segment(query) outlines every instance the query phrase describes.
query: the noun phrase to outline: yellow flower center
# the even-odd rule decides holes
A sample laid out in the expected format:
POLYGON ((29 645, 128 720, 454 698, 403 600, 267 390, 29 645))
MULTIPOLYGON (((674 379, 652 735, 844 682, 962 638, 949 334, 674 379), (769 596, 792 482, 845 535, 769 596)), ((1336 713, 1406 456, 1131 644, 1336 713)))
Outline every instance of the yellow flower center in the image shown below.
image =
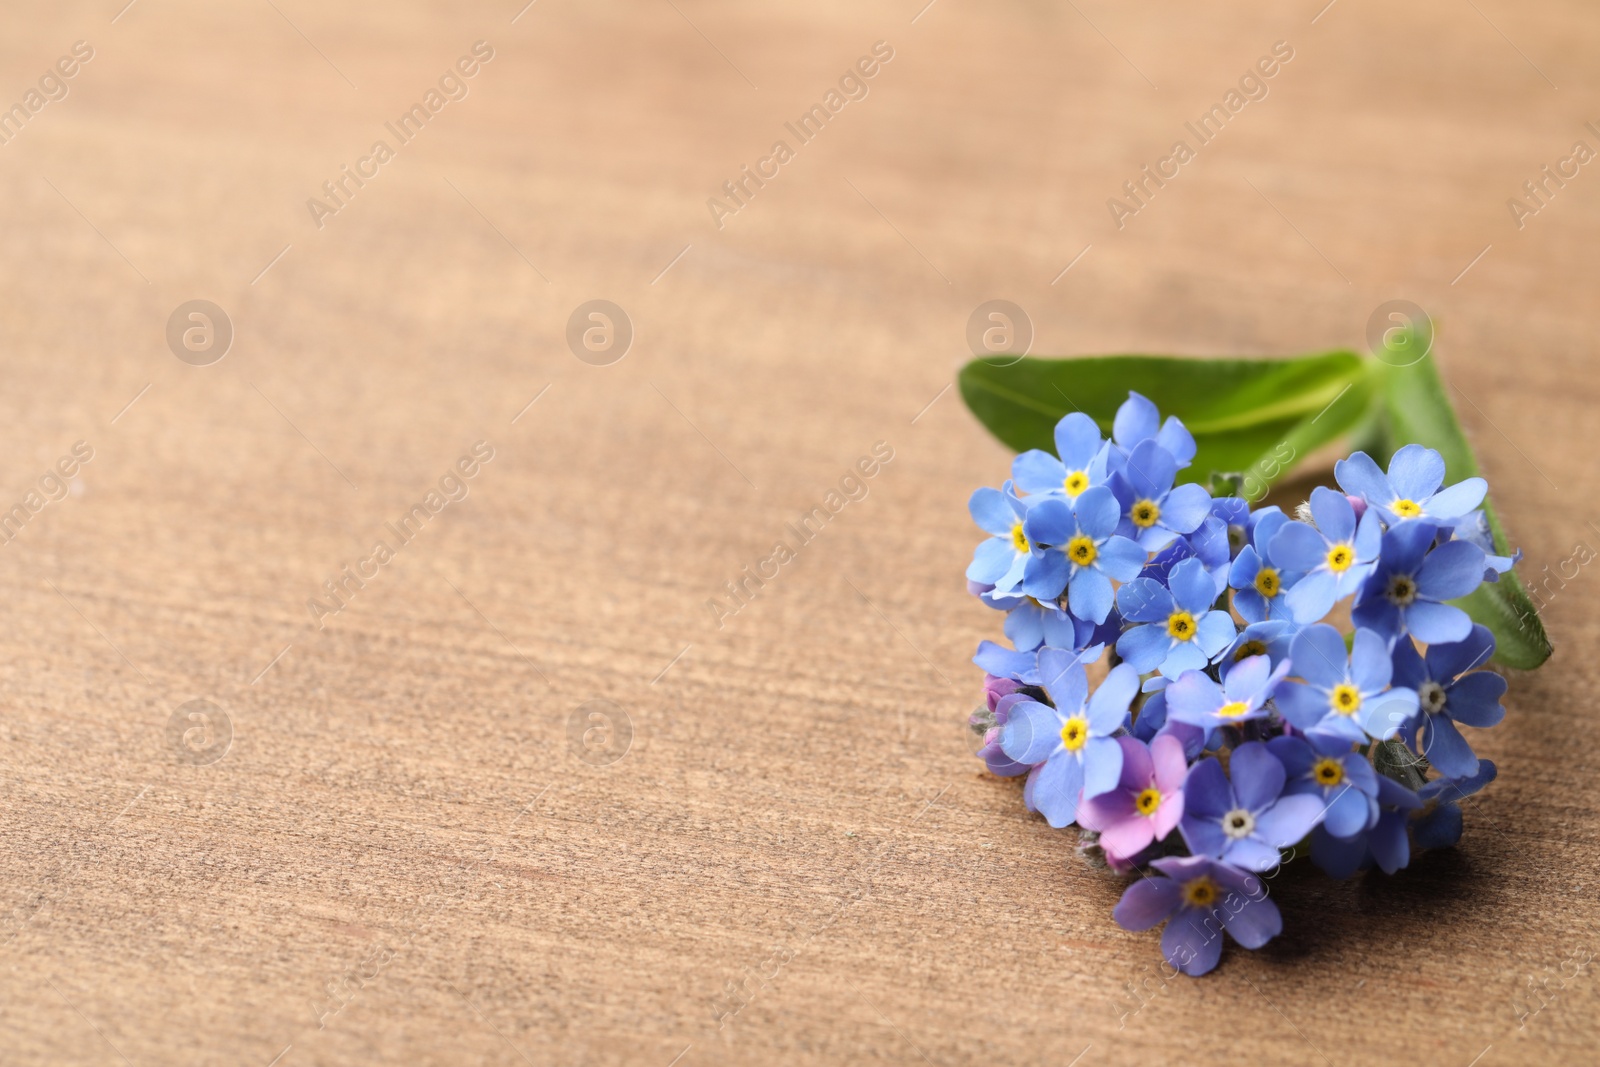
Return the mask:
POLYGON ((1089 486, 1089 479, 1085 471, 1072 471, 1067 474, 1064 480, 1063 486, 1067 494, 1074 497, 1082 493, 1089 486))
POLYGON ((1130 510, 1130 518, 1137 527, 1147 528, 1155 524, 1161 515, 1159 504, 1147 498, 1136 502, 1130 510))
POLYGON ((1276 569, 1269 567, 1263 567, 1258 572, 1253 584, 1257 592, 1269 599, 1275 596, 1281 588, 1281 580, 1276 569))
POLYGON ((1061 732, 1062 741, 1068 751, 1076 751, 1082 748, 1088 739, 1089 735, 1089 728, 1087 720, 1080 716, 1071 717, 1062 725, 1061 732))
POLYGON ((1345 571, 1354 563, 1355 557, 1353 550, 1350 545, 1342 543, 1334 546, 1328 551, 1326 558, 1327 564, 1330 570, 1337 573, 1345 571))
POLYGON ((1250 639, 1241 644, 1234 654, 1234 662, 1238 662, 1248 657, 1266 654, 1267 650, 1266 644, 1258 639, 1250 639))
POLYGON ((1204 876, 1183 883, 1182 894, 1185 904, 1192 907, 1208 908, 1216 903, 1219 893, 1216 883, 1208 876, 1204 876))
POLYGON ((1147 816, 1154 815, 1162 800, 1160 791, 1152 787, 1141 791, 1135 799, 1135 807, 1140 814, 1147 816))
POLYGON ((1358 711, 1362 703, 1360 691, 1354 686, 1347 683, 1335 686, 1330 694, 1330 704, 1335 712, 1344 716, 1352 716, 1358 711))
POLYGON ((1169 617, 1167 628, 1169 635, 1178 641, 1188 641, 1194 639, 1196 628, 1196 622, 1192 614, 1186 611, 1179 610, 1172 613, 1169 617))
POLYGON ((1232 701, 1219 708, 1216 713, 1220 718, 1229 719, 1238 718, 1246 714, 1249 709, 1247 703, 1242 701, 1232 701))
POLYGON ((1092 539, 1086 536, 1080 535, 1070 539, 1065 549, 1068 558, 1075 564, 1082 566, 1089 566, 1097 559, 1098 550, 1092 539))
POLYGON ((1392 502, 1391 509, 1400 518, 1412 518, 1422 514, 1422 507, 1413 500, 1406 498, 1402 498, 1392 502))
POLYGON ((1020 521, 1013 525, 1011 532, 1011 537, 1014 548, 1018 553, 1028 553, 1030 549, 1030 543, 1024 532, 1023 525, 1020 521))
POLYGON ((1313 778, 1320 786, 1329 787, 1341 784, 1344 779, 1344 768, 1340 761, 1331 757, 1324 757, 1315 763, 1312 769, 1313 778))

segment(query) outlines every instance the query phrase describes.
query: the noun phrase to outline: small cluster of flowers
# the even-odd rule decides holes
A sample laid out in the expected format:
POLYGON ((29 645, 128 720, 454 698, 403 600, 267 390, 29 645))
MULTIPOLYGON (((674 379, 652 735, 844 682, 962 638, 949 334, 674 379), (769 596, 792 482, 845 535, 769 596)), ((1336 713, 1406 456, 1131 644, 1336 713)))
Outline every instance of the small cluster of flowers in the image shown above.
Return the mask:
POLYGON ((1494 779, 1495 765, 1474 755, 1459 727, 1489 728, 1503 719, 1504 678, 1484 668, 1494 649, 1493 635, 1450 602, 1507 572, 1517 558, 1495 555, 1481 509, 1486 483, 1473 477, 1443 489, 1445 466, 1437 451, 1410 444, 1395 453, 1386 472, 1362 451, 1335 465, 1340 492, 1319 486, 1296 517, 1175 479, 1197 452, 1193 437, 1175 416, 1162 421, 1154 404, 1134 392, 1117 412, 1110 441, 1084 413, 1069 413, 1055 428, 1056 455, 1035 449, 1016 456, 1010 481, 972 494, 971 515, 988 534, 967 571, 969 590, 1002 612, 1011 647, 984 640, 974 660, 986 673, 987 705, 971 718, 984 743, 978 754, 996 776, 1025 777, 1024 803, 1058 829, 1077 823, 1085 850, 1117 871, 1138 873, 1113 912, 1122 927, 1145 931, 1166 919, 1161 951, 1171 965, 1192 976, 1209 972, 1220 959, 1222 930, 1251 950, 1280 933, 1281 917, 1262 884, 1293 849, 1339 879, 1374 865, 1389 874, 1408 864, 1412 848, 1452 847, 1463 832, 1460 800, 1494 779), (1104 656, 1110 667, 1092 693, 1086 667, 1104 656), (1348 599, 1349 636, 1326 620, 1348 599))

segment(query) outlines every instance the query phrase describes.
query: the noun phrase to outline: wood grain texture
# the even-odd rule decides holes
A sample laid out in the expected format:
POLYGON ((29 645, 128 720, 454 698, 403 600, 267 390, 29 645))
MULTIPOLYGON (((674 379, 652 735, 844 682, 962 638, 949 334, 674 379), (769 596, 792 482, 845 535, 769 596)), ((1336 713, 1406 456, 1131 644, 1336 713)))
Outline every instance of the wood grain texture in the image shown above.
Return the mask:
POLYGON ((1594 296, 1600 179, 1587 165, 1518 230, 1505 201, 1581 139, 1598 148, 1600 17, 1582 3, 1269 4, 829 3, 520 3, 336 5, 114 1, 11 10, 0 38, 0 99, 19 99, 77 39, 95 55, 0 151, 3 396, 0 508, 10 509, 80 440, 94 450, 67 498, 43 507, 0 552, 5 609, 0 765, 0 1054, 8 1063, 334 1064, 1203 1063, 1594 1063, 1600 981, 1587 969, 1519 1026, 1519 997, 1597 948, 1600 815, 1593 569, 1549 586, 1550 664, 1513 682, 1506 723, 1481 740, 1502 776, 1469 810, 1466 840, 1394 877, 1335 882, 1295 870, 1275 890, 1286 932, 1261 953, 1232 950, 1205 980, 1162 982, 1155 935, 1123 933, 1109 918, 1122 883, 1077 862, 1072 839, 1023 812, 1015 786, 981 774, 963 719, 980 696, 971 650, 1000 620, 962 593, 971 487, 999 480, 1009 459, 947 390, 976 304, 1005 297, 1028 309, 1040 352, 1288 353, 1361 343, 1373 307, 1404 296, 1440 321, 1439 355, 1504 516, 1536 579, 1596 540, 1594 296), (1295 57, 1119 231, 1105 205, 1280 40, 1295 57), (895 50, 868 86, 718 229, 705 201, 757 160, 879 40, 895 50), (481 39, 495 55, 319 229, 305 206, 481 39), (306 605, 482 441, 494 458, 319 629, 306 605), (225 307, 237 332, 227 357, 205 368, 179 362, 163 337, 172 309, 200 297, 225 307), (591 298, 624 306, 637 334, 621 362, 593 367, 567 350, 567 317, 591 298), (196 766, 169 737, 169 719, 197 698, 221 708, 234 734, 222 759, 196 766), (879 441, 894 457, 803 546, 790 531, 879 441), (797 552, 735 615, 707 607, 783 539, 797 552), (614 702, 613 734, 585 734, 590 700, 614 702))

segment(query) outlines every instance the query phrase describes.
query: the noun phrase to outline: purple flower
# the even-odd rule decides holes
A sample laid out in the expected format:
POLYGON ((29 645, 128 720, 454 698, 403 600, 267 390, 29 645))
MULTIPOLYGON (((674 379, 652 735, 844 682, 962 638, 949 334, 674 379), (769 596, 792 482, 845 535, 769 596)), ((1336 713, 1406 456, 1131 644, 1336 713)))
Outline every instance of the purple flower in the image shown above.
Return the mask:
POLYGON ((1260 655, 1236 663, 1221 686, 1197 669, 1186 671, 1167 687, 1166 694, 1169 718, 1209 729, 1267 717, 1266 703, 1291 668, 1288 660, 1281 661, 1274 670, 1268 656, 1260 655))
POLYGON ((1174 486, 1179 462, 1153 438, 1134 446, 1125 463, 1110 481, 1121 507, 1122 520, 1118 531, 1134 539, 1147 551, 1158 551, 1180 536, 1195 531, 1210 514, 1210 495, 1201 485, 1190 483, 1174 486))
POLYGON ((1047 647, 1039 653, 1040 671, 1054 707, 1027 699, 1011 705, 999 738, 1003 753, 1013 761, 1033 766, 1024 793, 1025 803, 1058 829, 1075 822, 1081 797, 1098 795, 1115 787, 1121 773, 1122 749, 1110 735, 1124 725, 1130 704, 1139 687, 1138 673, 1126 664, 1113 668, 1091 698, 1083 665, 1071 653, 1047 647))
POLYGON ((1279 863, 1281 849, 1290 848, 1303 839, 1322 818, 1324 804, 1318 797, 1306 794, 1284 794, 1288 776, 1283 765, 1263 742, 1247 742, 1234 749, 1230 758, 1231 783, 1215 756, 1204 760, 1192 767, 1184 788, 1184 813, 1179 827, 1191 853, 1210 856, 1247 870, 1266 871, 1279 863))
POLYGON ((1294 618, 1305 624, 1325 617, 1336 601, 1354 593, 1372 570, 1381 545, 1381 525, 1377 512, 1369 509, 1358 522, 1349 498, 1319 485, 1311 494, 1310 507, 1316 526, 1294 520, 1283 524, 1269 542, 1268 559, 1281 572, 1301 572, 1303 576, 1286 596, 1286 605, 1294 618))
MULTIPOLYGON (((1031 765, 1016 762, 1005 755, 1000 743, 1000 737, 1003 727, 1009 720, 1011 710, 1017 703, 1030 700, 1027 695, 1013 690, 995 698, 991 695, 991 709, 996 725, 985 732, 982 746, 976 754, 979 758, 983 759, 989 771, 999 777, 1017 777, 1031 770, 1031 765)), ((996 680, 1002 684, 1017 684, 1008 680, 996 680)))
POLYGON ((1446 527, 1476 509, 1485 496, 1487 485, 1481 477, 1468 478, 1447 489, 1440 490, 1445 474, 1445 463, 1437 451, 1418 444, 1408 444, 1392 455, 1387 476, 1371 457, 1359 451, 1335 464, 1335 478, 1345 492, 1362 499, 1382 514, 1386 523, 1393 526, 1421 518, 1446 527))
POLYGON ((1397 643, 1393 656, 1394 680, 1415 690, 1422 715, 1404 731, 1405 740, 1446 778, 1465 779, 1476 774, 1479 762, 1458 729, 1458 724, 1487 729, 1501 722, 1506 712, 1500 701, 1507 689, 1507 681, 1495 672, 1475 669, 1486 664, 1496 645, 1493 635, 1485 626, 1473 625, 1466 639, 1452 644, 1430 645, 1425 656, 1419 654, 1408 639, 1397 643))
POLYGON ((1466 540, 1449 540, 1431 549, 1438 531, 1428 523, 1410 522, 1391 527, 1384 535, 1377 565, 1360 589, 1352 613, 1353 623, 1393 639, 1406 633, 1427 644, 1455 642, 1465 639, 1473 625, 1465 610, 1443 602, 1467 595, 1482 583, 1485 567, 1484 552, 1466 540))
POLYGON ((1463 818, 1459 801, 1477 792, 1497 776, 1497 766, 1490 760, 1479 760, 1477 773, 1466 779, 1456 780, 1441 778, 1426 783, 1418 792, 1423 806, 1415 813, 1412 828, 1416 845, 1424 849, 1453 847, 1460 839, 1463 827, 1463 818))
POLYGON ((1331 625, 1317 624, 1302 631, 1291 644, 1290 658, 1295 673, 1302 681, 1292 679, 1279 688, 1276 703, 1281 713, 1293 726, 1313 737, 1324 737, 1345 743, 1364 743, 1368 737, 1387 740, 1399 732, 1417 713, 1417 694, 1413 689, 1390 686, 1393 667, 1387 642, 1371 630, 1357 629, 1348 657, 1342 636, 1331 625))
POLYGON ((1149 747, 1135 737, 1123 736, 1116 739, 1124 754, 1118 785, 1110 791, 1085 799, 1080 806, 1078 820, 1082 827, 1100 832, 1099 843, 1113 860, 1130 861, 1153 842, 1167 837, 1182 816, 1184 808, 1183 784, 1188 770, 1182 742, 1168 734, 1156 737, 1149 747))
POLYGON ((1124 633, 1116 645, 1118 654, 1142 673, 1155 669, 1172 679, 1186 670, 1200 670, 1218 656, 1235 637, 1235 626, 1228 612, 1210 609, 1216 594, 1213 581, 1200 560, 1190 558, 1175 564, 1168 575, 1168 588, 1150 578, 1138 577, 1119 588, 1117 595, 1118 610, 1128 620, 1138 624, 1124 633))
POLYGON ((1388 875, 1408 865, 1410 852, 1407 826, 1411 813, 1423 803, 1415 793, 1386 776, 1378 775, 1376 797, 1379 813, 1373 826, 1346 838, 1337 838, 1319 828, 1311 843, 1311 859, 1326 873, 1337 880, 1347 878, 1361 869, 1376 865, 1388 875))
POLYGON ((1022 589, 1031 597, 1053 599, 1067 593, 1068 609, 1074 617, 1096 625, 1103 624, 1113 605, 1112 579, 1123 583, 1135 577, 1146 561, 1146 552, 1130 539, 1117 535, 1118 505, 1112 492, 1101 485, 1084 490, 1072 507, 1059 499, 1045 499, 1029 511, 1025 525, 1025 537, 1041 550, 1026 565, 1022 589))
POLYGON ((1088 487, 1101 484, 1106 480, 1109 449, 1093 419, 1081 412, 1072 412, 1059 419, 1054 432, 1057 456, 1036 448, 1018 455, 1013 462, 1012 471, 1015 484, 1026 493, 1062 497, 1071 503, 1088 487))
POLYGON ((1023 523, 1027 508, 1015 495, 1011 482, 1007 481, 1002 490, 985 487, 974 491, 969 500, 969 511, 977 525, 991 535, 989 539, 979 544, 966 572, 968 581, 990 585, 1002 595, 1010 594, 1022 580, 1025 568, 1032 555, 1032 548, 1025 534, 1023 523))
POLYGON ((1119 925, 1131 931, 1148 930, 1164 919, 1169 920, 1162 937, 1162 951, 1166 961, 1187 975, 1196 976, 1210 972, 1220 959, 1222 930, 1247 949, 1258 949, 1282 930, 1281 916, 1258 877, 1206 856, 1158 858, 1151 863, 1165 878, 1142 878, 1130 884, 1112 913, 1119 925))
POLYGON ((1322 827, 1335 837, 1350 837, 1372 826, 1378 815, 1378 777, 1372 766, 1361 753, 1348 750, 1348 746, 1329 745, 1325 742, 1316 747, 1299 737, 1283 736, 1267 742, 1269 751, 1282 763, 1288 777, 1285 793, 1294 795, 1305 794, 1320 798, 1324 806, 1322 827))

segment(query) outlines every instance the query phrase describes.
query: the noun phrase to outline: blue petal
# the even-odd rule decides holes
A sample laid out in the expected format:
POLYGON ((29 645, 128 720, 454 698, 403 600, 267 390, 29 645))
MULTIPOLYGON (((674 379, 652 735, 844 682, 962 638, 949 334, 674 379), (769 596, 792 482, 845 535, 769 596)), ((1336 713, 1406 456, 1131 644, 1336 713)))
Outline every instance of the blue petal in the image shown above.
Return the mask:
POLYGON ((1119 655, 1141 673, 1151 671, 1161 664, 1172 644, 1172 640, 1166 632, 1164 623, 1152 623, 1145 625, 1138 625, 1125 632, 1117 641, 1116 650, 1119 655))
POLYGON ((1006 724, 1000 728, 1000 742, 1002 750, 1011 760, 1030 765, 1041 763, 1061 746, 1061 717, 1054 709, 1034 701, 1018 701, 1012 705, 1006 724))
POLYGON ((1327 832, 1336 837, 1349 838, 1367 827, 1370 812, 1368 796, 1352 786, 1342 785, 1335 789, 1327 802, 1323 825, 1327 832))
POLYGON ((1116 599, 1119 612, 1125 619, 1140 623, 1164 622, 1174 609, 1174 603, 1166 588, 1152 578, 1138 577, 1126 583, 1118 590, 1116 599))
POLYGON ((1427 599, 1443 601, 1465 596, 1481 585, 1484 566, 1484 554, 1481 549, 1467 541, 1449 540, 1429 553, 1416 574, 1419 595, 1427 599))
POLYGON ((1093 486, 1078 496, 1074 509, 1076 524, 1083 534, 1098 542, 1114 533, 1121 516, 1121 506, 1112 490, 1105 486, 1093 486))
POLYGON ((1207 727, 1214 725, 1212 714, 1226 703, 1222 687, 1198 670, 1182 673, 1165 691, 1168 716, 1174 720, 1207 727))
POLYGON ((1038 666, 1041 682, 1062 716, 1069 716, 1078 712, 1083 706, 1088 694, 1088 685, 1085 670, 1079 656, 1072 651, 1048 647, 1040 651, 1038 658, 1038 666))
POLYGON ((1495 640, 1492 633, 1485 626, 1475 625, 1467 638, 1459 642, 1429 646, 1426 655, 1426 662, 1430 676, 1444 683, 1461 674, 1487 664, 1495 648, 1495 640))
POLYGON ((1094 420, 1084 413, 1075 411, 1063 416, 1056 426, 1054 436, 1057 451, 1063 465, 1072 470, 1086 470, 1100 449, 1102 442, 1099 429, 1094 420))
POLYGON ((1017 486, 1030 493, 1053 492, 1058 494, 1063 490, 1066 472, 1060 461, 1048 453, 1038 449, 1032 449, 1016 455, 1012 465, 1012 477, 1017 486))
POLYGON ((1341 879, 1350 877, 1360 869, 1366 857, 1367 843, 1365 836, 1357 836, 1344 839, 1336 838, 1324 830, 1315 834, 1312 840, 1311 857, 1314 863, 1332 878, 1341 879))
POLYGON ((1118 727, 1127 715, 1133 699, 1140 691, 1139 672, 1130 665, 1125 663, 1113 668, 1089 700, 1087 709, 1092 733, 1099 735, 1108 735, 1118 727))
POLYGON ((1363 694, 1378 692, 1390 684, 1393 666, 1388 641, 1370 630, 1358 629, 1354 635, 1349 660, 1349 676, 1363 694))
POLYGON ((1187 534, 1197 529, 1210 513, 1211 497, 1204 487, 1194 483, 1184 483, 1173 488, 1161 505, 1160 524, 1179 533, 1187 534))
POLYGON ((1168 678, 1176 678, 1186 671, 1202 669, 1207 666, 1208 658, 1205 653, 1191 642, 1183 642, 1174 645, 1160 664, 1159 671, 1168 678))
POLYGON ((1294 672, 1320 689, 1329 689, 1347 680, 1348 662, 1343 638, 1333 626, 1318 623, 1303 630, 1294 640, 1291 646, 1290 657, 1294 672))
POLYGON ((1233 588, 1241 590, 1251 589, 1254 581, 1262 566, 1261 558, 1253 546, 1245 545, 1229 567, 1229 583, 1233 588))
POLYGON ((1110 579, 1097 568, 1079 568, 1070 580, 1068 587, 1068 605, 1071 612, 1079 618, 1097 625, 1104 622, 1113 605, 1113 591, 1110 579))
POLYGON ((1178 882, 1168 878, 1139 878, 1130 884, 1113 910, 1113 918, 1122 928, 1136 932, 1148 930, 1171 915, 1181 905, 1182 891, 1178 882))
POLYGON ((1192 460, 1197 450, 1196 443, 1192 435, 1176 416, 1169 416, 1157 435, 1157 442, 1174 457, 1180 468, 1188 466, 1192 460))
POLYGON ((1262 742, 1247 742, 1235 748, 1230 759, 1229 773, 1232 779, 1234 791, 1242 807, 1252 812, 1262 811, 1278 798, 1286 782, 1286 773, 1281 763, 1262 742))
POLYGON ((1326 693, 1302 683, 1290 681, 1280 687, 1275 701, 1279 711, 1290 724, 1303 731, 1313 728, 1329 713, 1330 707, 1326 693))
POLYGON ((1456 721, 1472 727, 1485 728, 1494 726, 1504 718, 1505 710, 1500 701, 1507 689, 1506 679, 1491 671, 1479 671, 1460 678, 1448 690, 1444 713, 1456 721))
POLYGON ((1123 474, 1138 498, 1159 499, 1171 489, 1177 470, 1177 461, 1152 438, 1142 442, 1134 447, 1130 453, 1123 474))
POLYGON ((1334 469, 1337 482, 1345 492, 1379 506, 1387 505, 1396 498, 1387 478, 1372 457, 1362 451, 1357 451, 1348 458, 1337 462, 1334 469))
POLYGON ((1318 486, 1311 493, 1309 502, 1316 528, 1328 541, 1337 542, 1350 540, 1356 532, 1357 524, 1353 508, 1346 496, 1326 487, 1318 486))
POLYGON ((1006 497, 1001 491, 986 487, 975 490, 969 499, 969 510, 975 522, 988 533, 998 536, 1009 536, 1017 517, 1006 497))
POLYGON ((1312 623, 1325 617, 1331 609, 1337 598, 1339 582, 1336 576, 1327 570, 1319 570, 1308 574, 1292 588, 1281 595, 1293 621, 1301 623, 1312 623))
POLYGON ((1099 555, 1095 565, 1105 574, 1119 582, 1127 582, 1136 577, 1147 561, 1147 552, 1135 542, 1127 538, 1113 535, 1099 545, 1099 555))
POLYGON ((1482 477, 1470 477, 1433 495, 1424 508, 1425 517, 1437 519, 1455 519, 1467 515, 1481 504, 1487 489, 1487 482, 1482 477))
POLYGON ((1073 537, 1077 529, 1071 507, 1062 499, 1046 499, 1031 507, 1024 521, 1024 531, 1030 542, 1039 545, 1064 545, 1073 537))
POLYGON ((1281 570, 1301 572, 1312 572, 1325 565, 1328 551, 1327 541, 1318 530, 1303 522, 1291 521, 1283 524, 1268 544, 1268 555, 1275 566, 1281 570))
POLYGON ((1169 572, 1168 586, 1176 604, 1185 610, 1196 614, 1207 611, 1215 597, 1215 584, 1198 559, 1190 558, 1177 563, 1169 572))
POLYGON ((1256 834, 1269 843, 1279 848, 1293 847, 1319 824, 1323 816, 1324 804, 1318 797, 1308 794, 1279 797, 1271 809, 1257 815, 1256 834))
POLYGON ((1424 501, 1436 493, 1442 484, 1445 473, 1445 464, 1439 452, 1418 444, 1408 444, 1396 452, 1389 462, 1388 481, 1398 497, 1418 502, 1424 501))
POLYGON ((1130 391, 1129 399, 1119 406, 1113 425, 1113 437, 1117 444, 1127 451, 1139 443, 1158 434, 1160 414, 1154 403, 1137 393, 1130 391))
POLYGON ((1418 847, 1426 849, 1452 848, 1462 837, 1463 819, 1461 809, 1454 802, 1441 805, 1417 818, 1413 824, 1413 834, 1418 847))
POLYGON ((1463 641, 1470 635, 1472 625, 1471 618, 1461 609, 1451 605, 1429 601, 1418 600, 1403 611, 1406 628, 1417 640, 1429 645, 1463 641))
POLYGON ((1083 784, 1083 766, 1077 758, 1061 750, 1039 769, 1033 783, 1031 798, 1036 809, 1053 828, 1061 829, 1075 821, 1083 784))
POLYGON ((1025 566, 1022 582, 1022 592, 1041 601, 1057 599, 1066 587, 1071 566, 1062 552, 1049 549, 1041 555, 1029 558, 1025 566))
POLYGON ((975 550, 973 559, 966 572, 966 576, 969 580, 989 585, 995 584, 1010 568, 1016 556, 1015 550, 1009 541, 998 538, 989 538, 979 544, 975 550))
POLYGON ((1470 747, 1453 722, 1443 715, 1427 716, 1421 754, 1444 776, 1450 778, 1462 778, 1469 777, 1477 772, 1479 762, 1470 747))
POLYGON ((1092 737, 1086 741, 1082 751, 1083 777, 1083 796, 1088 797, 1099 796, 1117 787, 1121 772, 1124 755, 1122 748, 1115 739, 1107 737, 1092 737))
POLYGON ((1234 640, 1237 635, 1236 627, 1231 616, 1225 610, 1208 611, 1197 620, 1196 635, 1192 643, 1208 662, 1227 648, 1234 640))
POLYGON ((1365 733, 1378 740, 1389 740, 1410 724, 1418 712, 1418 700, 1416 692, 1407 688, 1394 688, 1366 698, 1360 711, 1361 726, 1365 733))

